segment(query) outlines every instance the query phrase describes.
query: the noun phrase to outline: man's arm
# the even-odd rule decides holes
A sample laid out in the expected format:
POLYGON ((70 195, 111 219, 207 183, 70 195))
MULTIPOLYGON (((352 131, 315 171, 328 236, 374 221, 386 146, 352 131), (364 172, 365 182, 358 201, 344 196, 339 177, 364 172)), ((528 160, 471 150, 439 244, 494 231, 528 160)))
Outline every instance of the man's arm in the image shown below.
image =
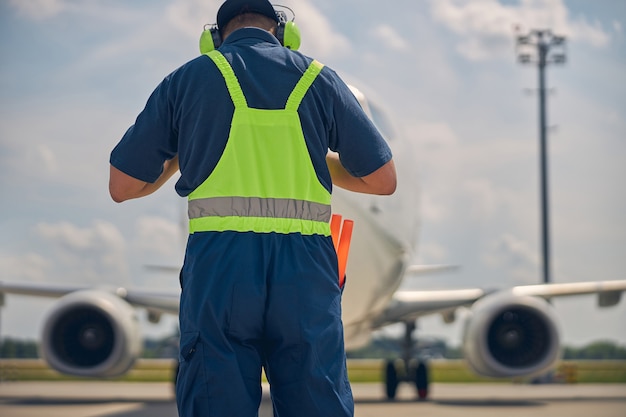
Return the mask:
POLYGON ((123 172, 111 165, 110 168, 109 191, 112 199, 118 203, 131 199, 147 196, 157 190, 178 171, 179 167, 178 154, 170 160, 165 161, 162 174, 154 183, 148 183, 137 179, 123 172))
POLYGON ((344 168, 340 161, 338 153, 328 152, 326 160, 330 173, 333 184, 346 190, 368 194, 389 195, 394 193, 396 188, 397 182, 395 166, 393 160, 391 160, 369 175, 362 177, 354 177, 344 168))

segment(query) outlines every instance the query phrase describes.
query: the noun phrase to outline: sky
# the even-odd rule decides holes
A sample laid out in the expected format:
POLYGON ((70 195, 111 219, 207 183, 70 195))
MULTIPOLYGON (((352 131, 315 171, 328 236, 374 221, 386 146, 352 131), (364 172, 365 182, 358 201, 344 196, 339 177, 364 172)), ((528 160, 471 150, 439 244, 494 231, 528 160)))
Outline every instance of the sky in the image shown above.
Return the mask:
MULTIPOLYGON (((626 3, 620 0, 587 1, 579 0, 397 0, 389 3, 371 0, 280 0, 295 11, 302 38, 301 52, 323 62, 386 107, 397 133, 412 141, 420 179, 414 183, 421 203, 415 209, 422 218, 415 263, 460 265, 454 272, 413 279, 406 288, 498 288, 541 282, 537 67, 516 62, 515 38, 538 28, 566 37, 567 64, 547 67, 549 143, 550 228, 554 282, 625 279, 626 261, 626 163, 626 38, 626 3)), ((185 240, 181 228, 186 202, 175 194, 172 180, 152 196, 118 205, 108 197, 108 155, 145 104, 150 93, 166 75, 198 54, 198 39, 204 24, 213 23, 221 0, 1 0, 0 11, 0 280, 52 284, 90 284, 178 290, 177 275, 147 270, 146 265, 181 265, 185 240)), ((594 296, 554 300, 565 344, 580 346, 602 338, 626 344, 626 301, 611 309, 599 309, 594 296)), ((0 334, 5 337, 36 338, 53 301, 8 295, 0 316, 0 334)), ((420 320, 418 333, 460 343, 461 322, 446 326, 438 315, 420 320)), ((154 337, 174 332, 177 318, 167 317, 158 325, 143 325, 145 334, 154 337)))

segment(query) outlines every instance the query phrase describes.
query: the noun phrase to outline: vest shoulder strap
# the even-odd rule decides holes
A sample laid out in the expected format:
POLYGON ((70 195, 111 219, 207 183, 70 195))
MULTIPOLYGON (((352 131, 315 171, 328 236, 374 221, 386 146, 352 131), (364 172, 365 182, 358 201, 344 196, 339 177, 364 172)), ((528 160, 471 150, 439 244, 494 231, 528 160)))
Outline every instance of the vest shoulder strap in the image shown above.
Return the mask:
MULTIPOLYGON (((206 54, 216 65, 223 76, 235 107, 247 107, 247 103, 239 82, 232 68, 224 56, 218 50, 214 50, 206 54)), ((288 99, 285 108, 287 110, 297 110, 308 90, 324 67, 319 61, 313 60, 293 90, 288 99)))
POLYGON ((295 87, 288 99, 285 109, 290 110, 297 110, 308 90, 324 67, 324 65, 314 59, 295 87))
POLYGON ((208 57, 212 59, 223 76, 232 100, 235 107, 247 107, 247 103, 239 82, 232 68, 224 56, 218 50, 214 50, 206 54, 208 57))

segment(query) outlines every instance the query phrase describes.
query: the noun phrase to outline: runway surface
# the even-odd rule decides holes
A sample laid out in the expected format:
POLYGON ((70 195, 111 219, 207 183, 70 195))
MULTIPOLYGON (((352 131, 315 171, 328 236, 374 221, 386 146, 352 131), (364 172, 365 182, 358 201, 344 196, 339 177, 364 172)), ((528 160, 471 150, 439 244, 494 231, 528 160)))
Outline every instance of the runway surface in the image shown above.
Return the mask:
MULTIPOLYGON (((460 416, 465 417, 516 416, 626 417, 626 384, 554 385, 470 384, 435 384, 431 385, 431 400, 417 403, 413 389, 405 385, 399 388, 397 401, 391 402, 384 399, 383 388, 378 384, 353 384, 356 417, 403 417, 414 416, 443 417, 460 416)), ((56 382, 0 382, 0 416, 9 417, 178 417, 171 386, 165 383, 137 383, 88 381, 70 382, 56 382)), ((272 417, 271 405, 267 385, 258 417, 272 417)))

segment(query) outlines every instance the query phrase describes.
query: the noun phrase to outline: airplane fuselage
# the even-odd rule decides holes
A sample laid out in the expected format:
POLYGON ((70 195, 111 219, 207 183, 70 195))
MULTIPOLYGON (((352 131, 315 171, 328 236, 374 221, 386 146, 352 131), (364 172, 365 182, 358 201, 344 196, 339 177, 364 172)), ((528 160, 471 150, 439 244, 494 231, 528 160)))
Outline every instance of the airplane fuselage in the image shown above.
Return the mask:
MULTIPOLYGON (((335 187, 333 191, 332 207, 334 212, 354 221, 354 227, 347 268, 347 281, 342 300, 343 318, 346 348, 351 349, 366 345, 370 338, 372 329, 372 322, 387 306, 391 298, 402 282, 405 270, 412 260, 416 249, 418 229, 418 197, 416 164, 411 159, 414 154, 409 140, 399 137, 387 138, 392 150, 397 171, 398 185, 396 192, 390 196, 376 196, 349 192, 335 187)), ((364 97, 355 91, 357 97, 368 113, 369 106, 364 97)))

